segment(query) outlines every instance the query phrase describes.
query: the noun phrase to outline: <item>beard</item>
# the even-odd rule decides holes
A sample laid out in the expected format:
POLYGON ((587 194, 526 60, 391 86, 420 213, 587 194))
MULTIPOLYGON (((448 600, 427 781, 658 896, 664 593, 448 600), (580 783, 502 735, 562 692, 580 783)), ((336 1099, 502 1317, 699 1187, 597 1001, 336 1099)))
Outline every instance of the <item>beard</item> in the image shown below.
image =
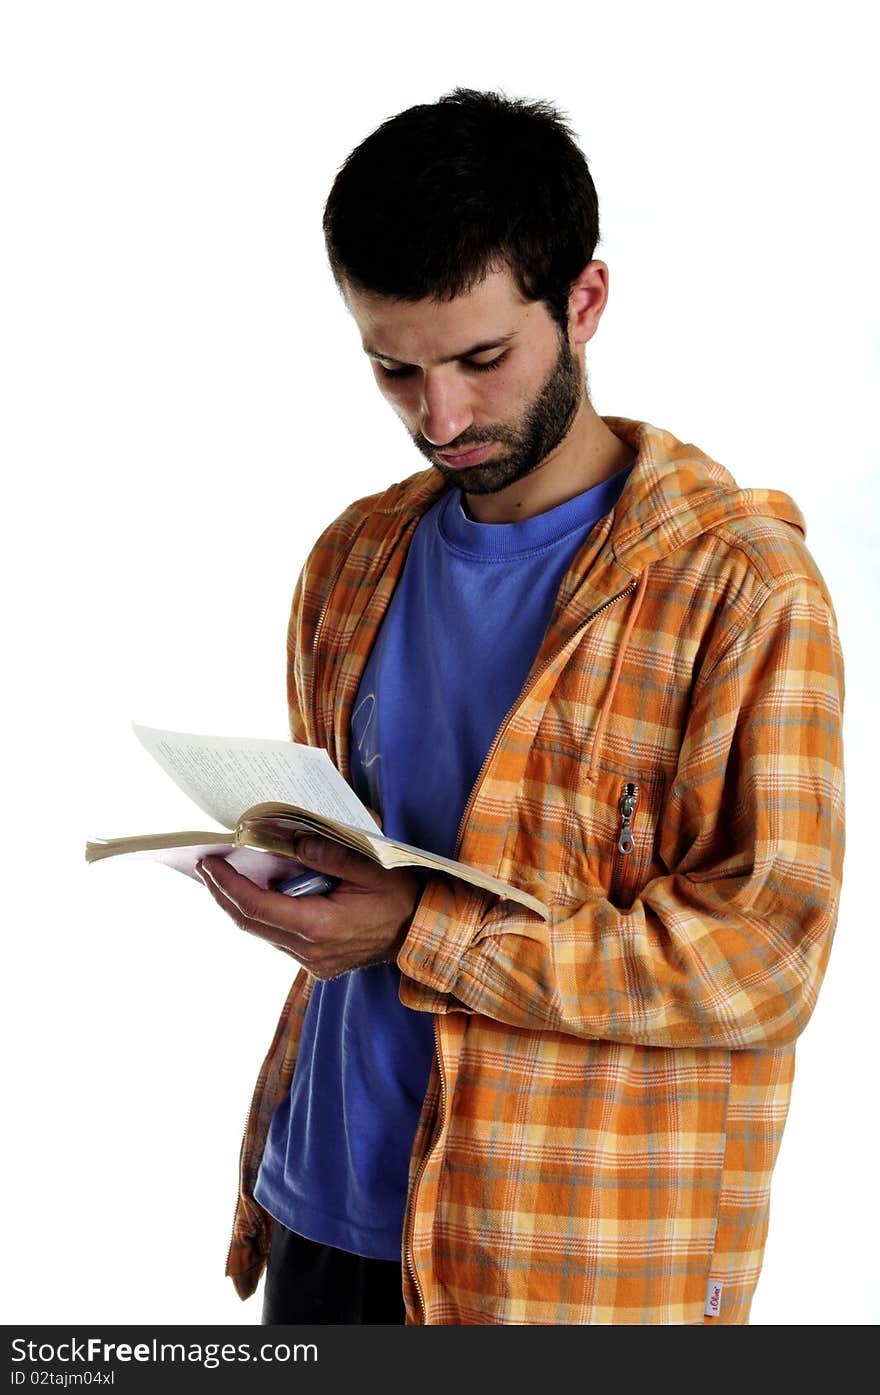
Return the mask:
POLYGON ((461 450, 492 442, 507 446, 507 451, 498 458, 468 467, 455 468, 435 458, 437 447, 419 433, 413 435, 414 444, 444 476, 466 494, 492 494, 500 491, 534 471, 568 433, 585 392, 579 363, 564 335, 560 334, 560 350, 550 375, 517 427, 497 426, 467 433, 445 445, 444 449, 461 450))

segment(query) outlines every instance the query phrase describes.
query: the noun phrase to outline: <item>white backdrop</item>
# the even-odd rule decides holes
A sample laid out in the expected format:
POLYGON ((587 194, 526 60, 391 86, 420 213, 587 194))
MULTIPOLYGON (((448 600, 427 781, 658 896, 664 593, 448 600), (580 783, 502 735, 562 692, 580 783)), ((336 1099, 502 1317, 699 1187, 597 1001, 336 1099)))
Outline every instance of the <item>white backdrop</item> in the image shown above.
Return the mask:
POLYGON ((847 662, 848 853, 845 898, 824 989, 801 1043, 793 1104, 774 1183, 770 1237, 752 1319, 757 1324, 876 1323, 877 1097, 874 1042, 878 964, 873 877, 876 768, 877 440, 870 424, 877 320, 869 3, 567 3, 313 8, 292 3, 6 1, 0 21, 3 543, 4 902, 4 1322, 258 1323, 259 1298, 242 1306, 223 1275, 245 1107, 289 981, 289 960, 237 931, 197 885, 155 864, 83 864, 84 839, 202 823, 136 742, 129 722, 224 734, 285 736, 284 640, 291 590, 308 545, 339 508, 422 465, 377 391, 324 261, 320 209, 336 169, 350 149, 387 115, 461 84, 550 99, 567 111, 597 181, 611 300, 587 356, 596 410, 646 419, 707 450, 746 484, 789 490, 807 515, 808 539, 836 601, 847 662))

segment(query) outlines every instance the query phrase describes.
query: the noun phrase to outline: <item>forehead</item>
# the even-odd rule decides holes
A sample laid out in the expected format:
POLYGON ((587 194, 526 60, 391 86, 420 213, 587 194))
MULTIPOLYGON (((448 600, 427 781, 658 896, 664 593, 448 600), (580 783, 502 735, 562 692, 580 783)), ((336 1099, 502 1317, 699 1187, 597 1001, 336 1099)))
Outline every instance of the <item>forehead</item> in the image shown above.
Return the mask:
POLYGON ((465 353, 473 344, 524 332, 545 322, 553 324, 543 302, 526 301, 522 296, 509 269, 490 272, 474 289, 448 300, 403 301, 344 287, 345 302, 360 331, 364 349, 376 355, 408 363, 423 363, 465 353))

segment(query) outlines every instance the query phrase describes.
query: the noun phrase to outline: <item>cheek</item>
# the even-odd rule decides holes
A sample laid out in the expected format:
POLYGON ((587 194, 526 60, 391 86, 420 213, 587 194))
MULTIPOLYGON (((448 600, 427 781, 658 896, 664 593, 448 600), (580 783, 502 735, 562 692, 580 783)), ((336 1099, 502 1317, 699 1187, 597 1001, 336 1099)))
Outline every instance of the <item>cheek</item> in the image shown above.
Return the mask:
POLYGON ((511 420, 517 418, 531 399, 532 387, 529 375, 502 368, 495 374, 485 375, 491 380, 482 384, 478 395, 482 416, 496 420, 511 420))

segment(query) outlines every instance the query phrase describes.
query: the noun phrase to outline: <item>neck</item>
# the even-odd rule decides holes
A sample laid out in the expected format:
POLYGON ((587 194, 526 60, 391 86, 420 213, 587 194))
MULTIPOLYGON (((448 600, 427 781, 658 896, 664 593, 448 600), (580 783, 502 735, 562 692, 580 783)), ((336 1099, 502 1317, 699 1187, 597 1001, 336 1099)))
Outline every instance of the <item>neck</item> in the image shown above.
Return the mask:
POLYGON ((569 431, 559 445, 526 476, 493 495, 465 495, 465 505, 470 516, 480 523, 507 523, 520 521, 548 511, 609 478, 635 459, 634 452, 607 427, 584 395, 569 431))

